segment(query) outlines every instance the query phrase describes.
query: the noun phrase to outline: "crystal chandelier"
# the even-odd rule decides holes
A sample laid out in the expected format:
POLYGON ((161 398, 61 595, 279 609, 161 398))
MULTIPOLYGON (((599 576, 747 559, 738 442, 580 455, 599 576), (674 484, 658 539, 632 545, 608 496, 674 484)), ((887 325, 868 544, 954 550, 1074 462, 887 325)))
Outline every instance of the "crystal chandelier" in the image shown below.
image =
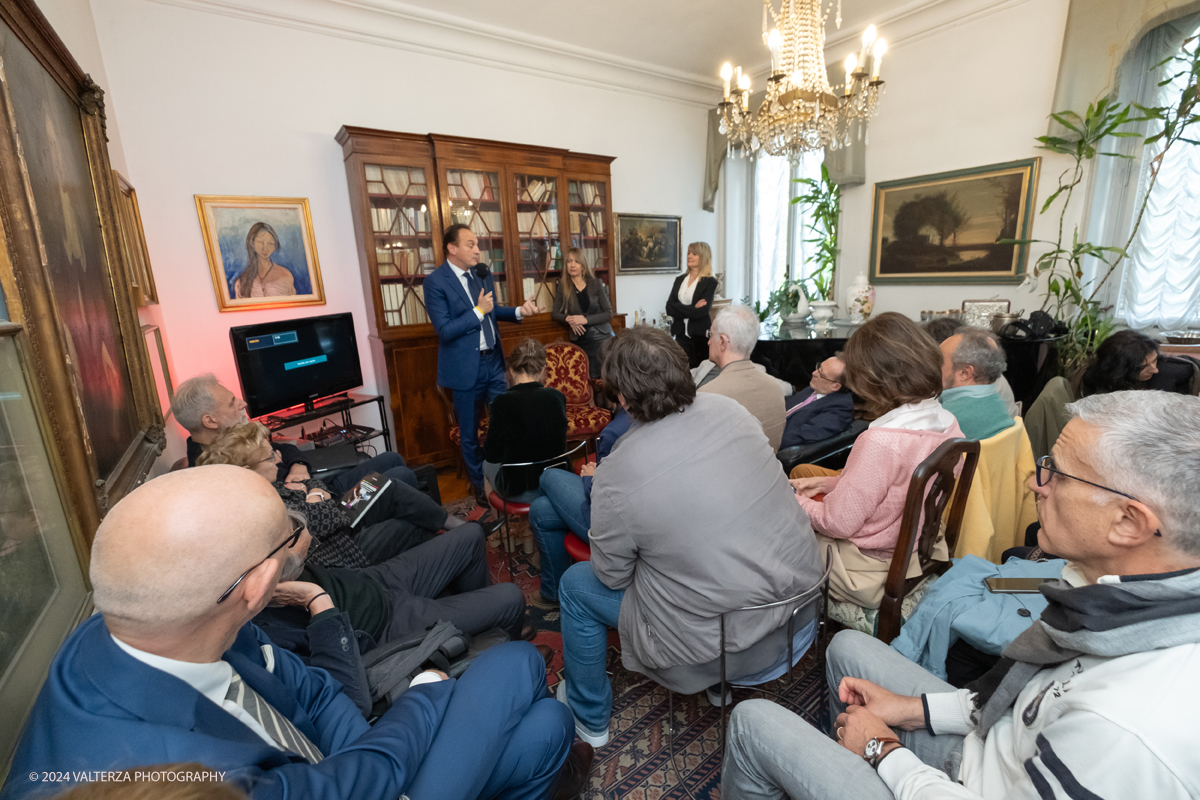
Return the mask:
MULTIPOLYGON (((726 62, 721 71, 724 87, 724 100, 719 104, 720 130, 728 138, 730 152, 756 154, 760 149, 773 156, 787 156, 792 163, 798 162, 803 153, 848 145, 854 128, 861 139, 867 122, 874 116, 884 82, 879 78, 881 62, 888 45, 877 37, 873 24, 862 36, 862 49, 845 60, 845 82, 835 89, 828 81, 824 56, 824 26, 828 11, 822 13, 823 0, 782 0, 777 12, 771 0, 763 0, 763 39, 771 54, 771 70, 765 99, 755 114, 750 112, 750 77, 726 62)), ((841 26, 841 0, 837 0, 836 25, 841 26)))

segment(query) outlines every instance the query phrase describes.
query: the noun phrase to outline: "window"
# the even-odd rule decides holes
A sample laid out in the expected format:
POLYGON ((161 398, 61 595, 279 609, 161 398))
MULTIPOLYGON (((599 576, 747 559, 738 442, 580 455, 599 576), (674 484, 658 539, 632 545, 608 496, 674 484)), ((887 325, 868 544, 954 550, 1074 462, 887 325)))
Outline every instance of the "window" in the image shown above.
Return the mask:
POLYGON ((757 301, 765 305, 768 297, 785 278, 806 278, 811 268, 806 262, 814 246, 804 241, 814 236, 808 229, 809 222, 803 206, 788 202, 803 189, 792 181, 797 178, 819 178, 823 153, 807 154, 795 168, 785 158, 760 155, 755 161, 753 173, 753 224, 751 270, 748 283, 751 302, 757 301))
MULTIPOLYGON (((1117 318, 1133 328, 1156 326, 1165 329, 1200 326, 1200 147, 1179 141, 1166 154, 1140 226, 1119 274, 1110 279, 1111 289, 1104 297, 1105 304, 1114 303, 1117 318)), ((1135 156, 1137 160, 1103 159, 1099 165, 1092 225, 1100 231, 1096 238, 1109 245, 1124 245, 1149 182, 1151 165, 1163 150, 1161 141, 1141 149, 1141 138, 1119 140, 1115 150, 1135 156)), ((1135 102, 1148 106, 1172 106, 1178 103, 1187 82, 1185 74, 1159 87, 1159 83, 1178 71, 1178 62, 1155 69, 1167 56, 1181 52, 1183 41, 1200 31, 1200 15, 1193 15, 1156 28, 1146 35, 1123 66, 1119 102, 1135 102)), ((1093 276, 1103 276, 1104 266, 1092 263, 1093 276)), ((1157 132, 1144 126, 1143 136, 1157 132)))

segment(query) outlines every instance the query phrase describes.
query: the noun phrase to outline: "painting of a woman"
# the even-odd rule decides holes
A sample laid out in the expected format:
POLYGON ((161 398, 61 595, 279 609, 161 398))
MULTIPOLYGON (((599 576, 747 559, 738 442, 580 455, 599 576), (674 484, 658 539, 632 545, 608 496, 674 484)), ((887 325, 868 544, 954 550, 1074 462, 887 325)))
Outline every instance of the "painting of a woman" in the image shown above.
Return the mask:
POLYGON ((258 297, 289 296, 296 294, 294 278, 291 271, 272 260, 272 256, 280 250, 279 238, 272 226, 260 221, 251 226, 246 238, 247 265, 235 281, 235 299, 258 297))
POLYGON ((246 197, 197 195, 196 202, 217 304, 220 312, 324 304, 325 300, 307 198, 246 197))

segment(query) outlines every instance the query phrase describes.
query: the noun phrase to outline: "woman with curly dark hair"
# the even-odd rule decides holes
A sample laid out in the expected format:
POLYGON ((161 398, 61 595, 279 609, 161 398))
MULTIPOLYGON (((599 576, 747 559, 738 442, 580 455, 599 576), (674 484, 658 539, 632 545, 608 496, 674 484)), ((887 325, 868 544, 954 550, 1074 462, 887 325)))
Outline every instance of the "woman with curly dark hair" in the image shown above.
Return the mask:
POLYGON ((1134 330, 1123 330, 1112 334, 1100 344, 1093 357, 1080 375, 1077 384, 1077 398, 1126 390, 1146 388, 1148 382, 1158 371, 1158 341, 1134 330))

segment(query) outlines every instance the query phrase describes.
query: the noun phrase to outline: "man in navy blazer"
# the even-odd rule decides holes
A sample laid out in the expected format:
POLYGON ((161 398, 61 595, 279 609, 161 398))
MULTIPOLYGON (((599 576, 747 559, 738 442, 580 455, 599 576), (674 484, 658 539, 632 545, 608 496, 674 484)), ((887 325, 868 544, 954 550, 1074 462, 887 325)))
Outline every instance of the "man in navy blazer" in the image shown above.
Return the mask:
POLYGON ((426 671, 372 727, 326 671, 305 666, 297 656, 276 647, 249 620, 278 594, 281 577, 288 580, 301 567, 309 538, 302 518, 289 515, 271 484, 248 470, 230 466, 206 466, 167 474, 140 487, 110 510, 95 536, 90 572, 98 614, 85 621, 62 645, 25 727, 1 798, 5 800, 60 792, 65 786, 30 781, 34 773, 116 771, 175 762, 199 762, 258 798, 464 798, 542 799, 552 792, 573 739, 570 710, 547 696, 544 661, 531 644, 507 643, 487 651, 457 680, 426 671))
POLYGON ((483 479, 482 462, 477 433, 478 407, 481 402, 489 404, 508 388, 497 321, 517 322, 541 311, 531 298, 519 308, 498 306, 494 302, 494 277, 484 268, 482 278, 476 270, 481 258, 477 238, 467 225, 455 224, 446 229, 443 239, 446 261, 423 281, 425 307, 439 339, 437 385, 452 390, 454 408, 460 429, 462 455, 478 498, 482 496, 483 479))
POLYGON ((853 420, 853 398, 842 382, 844 365, 839 357, 835 356, 820 363, 813 372, 809 387, 785 399, 785 427, 780 446, 781 449, 820 441, 841 433, 849 428, 853 420))

